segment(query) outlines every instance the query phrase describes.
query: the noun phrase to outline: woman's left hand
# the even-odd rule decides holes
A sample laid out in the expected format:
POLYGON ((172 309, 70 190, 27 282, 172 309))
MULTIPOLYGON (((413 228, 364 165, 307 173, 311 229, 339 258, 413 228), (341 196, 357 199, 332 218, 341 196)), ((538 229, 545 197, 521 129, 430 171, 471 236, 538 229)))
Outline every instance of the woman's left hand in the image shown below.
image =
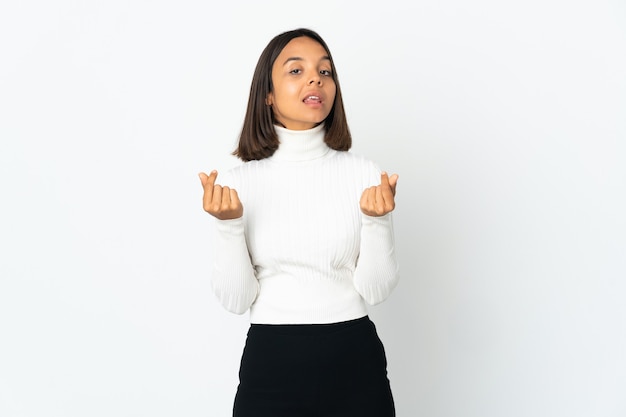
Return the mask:
POLYGON ((381 175, 381 183, 377 186, 370 187, 364 190, 360 200, 360 207, 362 212, 367 215, 375 217, 383 216, 392 211, 395 207, 395 203, 394 199, 396 192, 397 181, 399 177, 396 173, 389 177, 387 173, 383 172, 381 175))

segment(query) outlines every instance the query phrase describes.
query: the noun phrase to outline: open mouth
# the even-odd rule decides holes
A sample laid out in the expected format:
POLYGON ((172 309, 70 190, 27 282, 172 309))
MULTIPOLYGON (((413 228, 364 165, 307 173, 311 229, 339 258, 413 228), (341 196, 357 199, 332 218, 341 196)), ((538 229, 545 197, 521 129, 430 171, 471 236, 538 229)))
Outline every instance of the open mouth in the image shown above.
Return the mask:
POLYGON ((317 104, 321 103, 321 99, 319 96, 311 95, 309 96, 308 96, 302 101, 306 104, 317 104))

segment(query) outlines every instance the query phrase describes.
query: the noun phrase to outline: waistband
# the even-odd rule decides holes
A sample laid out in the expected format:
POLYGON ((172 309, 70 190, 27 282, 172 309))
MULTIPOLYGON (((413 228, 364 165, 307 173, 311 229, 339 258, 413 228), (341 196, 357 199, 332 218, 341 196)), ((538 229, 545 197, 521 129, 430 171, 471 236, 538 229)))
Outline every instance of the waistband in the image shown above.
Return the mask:
POLYGON ((251 324, 249 333, 255 331, 261 331, 264 333, 270 333, 288 335, 296 335, 300 336, 313 335, 323 335, 347 330, 357 326, 371 322, 368 315, 360 318, 335 323, 313 324, 259 324, 255 323, 251 324))

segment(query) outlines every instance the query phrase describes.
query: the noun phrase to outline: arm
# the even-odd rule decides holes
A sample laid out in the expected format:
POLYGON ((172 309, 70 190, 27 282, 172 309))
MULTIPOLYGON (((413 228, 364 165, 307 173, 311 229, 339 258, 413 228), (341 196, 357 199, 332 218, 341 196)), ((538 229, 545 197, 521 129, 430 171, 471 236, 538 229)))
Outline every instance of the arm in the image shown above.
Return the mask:
POLYGON ((211 270, 211 285, 214 292, 225 309, 237 314, 243 314, 255 300, 258 293, 258 282, 255 276, 246 244, 243 216, 243 207, 236 191, 226 186, 223 187, 215 183, 217 172, 213 170, 208 176, 201 172, 199 176, 204 190, 203 201, 203 209, 216 218, 215 251, 214 261, 211 270))
POLYGON ((211 270, 211 285, 215 294, 225 309, 236 314, 241 314, 245 313, 257 297, 259 286, 251 262, 245 239, 243 217, 230 220, 217 220, 216 225, 214 261, 211 270))
POLYGON ((387 298, 398 283, 398 266, 395 254, 393 225, 391 212, 395 207, 394 200, 398 176, 393 174, 390 178, 384 171, 381 175, 381 183, 377 186, 369 187, 363 192, 360 203, 362 214, 361 240, 359 257, 354 276, 354 286, 368 304, 374 305, 383 301, 387 298))

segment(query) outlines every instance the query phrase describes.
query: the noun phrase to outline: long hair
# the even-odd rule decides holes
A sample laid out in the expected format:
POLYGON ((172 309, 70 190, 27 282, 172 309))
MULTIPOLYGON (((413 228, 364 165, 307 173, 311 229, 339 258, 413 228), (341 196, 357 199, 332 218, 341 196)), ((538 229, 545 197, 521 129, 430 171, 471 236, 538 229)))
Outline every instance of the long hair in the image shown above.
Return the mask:
POLYGON ((272 70, 275 61, 286 45, 295 38, 304 36, 312 39, 319 43, 325 50, 330 60, 332 72, 332 77, 336 86, 336 92, 334 102, 329 114, 323 122, 325 130, 325 142, 330 148, 341 151, 348 151, 351 146, 351 137, 343 104, 342 96, 335 66, 329 48, 319 34, 312 30, 304 28, 300 28, 282 33, 273 38, 264 49, 257 63, 252 80, 247 108, 237 148, 232 154, 244 161, 258 160, 270 157, 280 145, 274 126, 275 122, 272 108, 266 104, 267 95, 273 91, 272 70))

